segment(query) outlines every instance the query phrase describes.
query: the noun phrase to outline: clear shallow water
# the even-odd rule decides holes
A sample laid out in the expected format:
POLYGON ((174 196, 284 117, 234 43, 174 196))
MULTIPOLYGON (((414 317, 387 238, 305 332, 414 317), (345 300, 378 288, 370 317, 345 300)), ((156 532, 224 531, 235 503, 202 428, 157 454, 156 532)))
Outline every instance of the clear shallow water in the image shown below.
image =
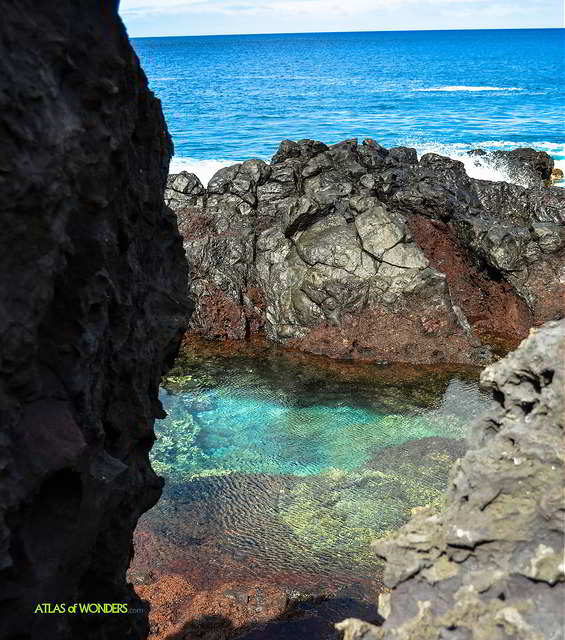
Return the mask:
POLYGON ((163 498, 148 518, 160 535, 186 547, 177 563, 191 571, 212 555, 218 563, 244 575, 277 576, 306 571, 347 585, 353 576, 373 581, 378 564, 370 549, 370 542, 393 531, 406 521, 413 507, 441 502, 451 462, 463 453, 469 423, 480 414, 488 402, 474 378, 443 373, 404 380, 382 368, 364 366, 360 376, 350 364, 347 375, 318 366, 321 361, 296 363, 282 357, 276 348, 260 356, 211 357, 190 353, 164 382, 161 399, 169 417, 156 423, 157 440, 151 453, 154 468, 168 480, 163 498))
POLYGON ((154 91, 161 99, 176 151, 171 170, 186 169, 196 172, 205 183, 219 167, 252 157, 269 159, 282 139, 314 138, 329 143, 352 137, 372 137, 385 146, 411 145, 420 152, 435 151, 466 160, 468 171, 478 177, 505 178, 503 169, 474 167, 464 154, 472 147, 505 148, 528 145, 547 151, 565 166, 564 29, 548 30, 514 30, 340 33, 160 38, 141 38, 133 41, 154 91))
MULTIPOLYGON (((224 472, 312 475, 338 468, 348 471, 364 466, 376 450, 418 439, 434 437, 460 439, 465 437, 469 419, 481 405, 480 396, 475 384, 451 379, 436 406, 421 408, 403 404, 399 397, 397 412, 391 407, 379 406, 378 395, 356 393, 357 397, 348 389, 327 394, 321 393, 318 402, 315 393, 308 398, 291 397, 274 382, 255 387, 252 377, 232 370, 232 380, 213 389, 160 394, 162 402, 169 416, 155 428, 167 441, 163 456, 174 460, 174 473, 186 473, 187 478, 224 472), (170 443, 168 438, 176 438, 176 446, 170 443), (301 407, 301 400, 308 403, 301 407)), ((152 454, 155 462, 160 465, 160 440, 152 454)))

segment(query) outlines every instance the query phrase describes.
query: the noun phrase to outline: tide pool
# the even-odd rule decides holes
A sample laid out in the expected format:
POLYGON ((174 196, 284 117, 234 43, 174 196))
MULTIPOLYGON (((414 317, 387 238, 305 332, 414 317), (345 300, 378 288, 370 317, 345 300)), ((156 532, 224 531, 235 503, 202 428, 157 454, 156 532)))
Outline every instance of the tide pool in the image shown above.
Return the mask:
POLYGON ((152 453, 155 468, 176 475, 194 476, 224 472, 311 475, 334 469, 352 470, 363 466, 377 450, 411 441, 433 437, 464 439, 470 418, 476 415, 481 404, 476 386, 456 379, 450 381, 439 406, 426 410, 404 407, 397 412, 384 412, 376 407, 358 405, 361 398, 335 392, 333 399, 325 398, 325 404, 297 405, 301 398, 287 399, 284 390, 274 387, 255 391, 238 386, 237 377, 234 383, 213 389, 169 393, 163 390, 161 399, 169 416, 155 426, 158 438, 152 453))
POLYGON ((306 566, 325 575, 365 566, 368 576, 377 563, 370 550, 370 540, 387 535, 407 521, 412 508, 425 505, 439 506, 446 488, 448 471, 455 458, 463 454, 469 427, 488 403, 474 376, 446 374, 402 382, 397 377, 388 381, 386 368, 376 368, 374 380, 368 366, 363 377, 344 376, 318 366, 292 363, 280 357, 280 348, 261 357, 213 357, 190 354, 187 362, 179 364, 170 377, 164 379, 160 398, 169 416, 156 424, 157 440, 151 452, 153 467, 168 481, 159 507, 166 516, 166 531, 180 527, 184 533, 174 538, 197 538, 188 523, 194 516, 170 516, 187 508, 192 515, 194 509, 207 524, 197 530, 220 553, 243 557, 261 555, 261 570, 280 571, 306 566))

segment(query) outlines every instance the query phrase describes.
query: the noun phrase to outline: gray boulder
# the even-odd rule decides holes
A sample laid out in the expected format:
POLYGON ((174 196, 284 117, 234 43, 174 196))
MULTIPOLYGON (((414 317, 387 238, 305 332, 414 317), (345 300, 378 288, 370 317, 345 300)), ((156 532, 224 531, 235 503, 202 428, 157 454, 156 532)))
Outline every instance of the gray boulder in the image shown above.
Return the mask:
MULTIPOLYGON (((255 159, 218 171, 204 192, 199 182, 184 175, 170 178, 166 201, 174 203, 194 281, 193 294, 196 306, 190 329, 212 338, 244 339, 257 331, 287 346, 334 357, 383 361, 484 363, 516 346, 534 324, 562 317, 561 299, 564 293, 565 247, 563 237, 565 190, 544 187, 541 174, 531 188, 471 179, 460 162, 431 153, 419 159, 414 149, 399 147, 388 150, 371 140, 349 140, 330 146, 312 140, 286 141, 280 147, 270 165, 255 159), (185 204, 177 207, 180 191, 185 204)), ((533 171, 543 164, 536 151, 521 150, 511 157, 533 171)))

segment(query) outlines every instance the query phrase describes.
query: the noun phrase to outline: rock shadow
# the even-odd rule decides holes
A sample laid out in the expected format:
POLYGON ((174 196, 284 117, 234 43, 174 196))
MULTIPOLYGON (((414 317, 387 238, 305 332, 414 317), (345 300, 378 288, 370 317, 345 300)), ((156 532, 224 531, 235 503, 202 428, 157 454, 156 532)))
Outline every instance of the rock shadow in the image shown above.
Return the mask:
POLYGON ((309 596, 291 601, 285 611, 280 615, 269 620, 235 627, 230 620, 220 615, 208 615, 195 618, 185 623, 181 630, 168 635, 164 640, 313 640, 338 640, 342 634, 335 629, 334 625, 345 618, 354 617, 370 621, 376 625, 382 624, 383 618, 378 614, 376 606, 352 596, 309 596))

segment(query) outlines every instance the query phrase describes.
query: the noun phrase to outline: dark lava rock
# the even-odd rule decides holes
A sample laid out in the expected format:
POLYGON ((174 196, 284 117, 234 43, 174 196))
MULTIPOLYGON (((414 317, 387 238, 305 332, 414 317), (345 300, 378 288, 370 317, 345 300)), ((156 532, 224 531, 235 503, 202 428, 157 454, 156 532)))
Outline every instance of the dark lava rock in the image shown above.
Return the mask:
POLYGON ((478 157, 490 164, 504 168, 514 179, 520 183, 524 183, 534 185, 550 179, 554 166, 554 162, 550 155, 545 152, 535 150, 531 148, 518 148, 510 151, 502 150, 495 151, 489 153, 482 149, 475 149, 469 152, 469 155, 478 157))
POLYGON ((310 140, 284 141, 268 165, 256 159, 218 171, 205 190, 195 176, 184 174, 171 178, 166 200, 175 206, 195 284, 192 291, 197 306, 190 325, 193 331, 210 338, 242 340, 257 332, 290 347, 339 358, 394 362, 482 364, 518 345, 531 326, 563 317, 565 246, 565 190, 543 186, 553 161, 546 154, 525 148, 503 153, 495 158, 529 174, 531 187, 469 178, 462 163, 433 153, 418 159, 415 150, 401 147, 388 150, 371 140, 349 140, 330 146, 310 140))
POLYGON ((446 507, 438 513, 424 507, 391 539, 373 544, 377 554, 386 560, 385 583, 393 592, 379 597, 379 612, 387 619, 381 628, 353 619, 346 620, 337 626, 345 632, 345 640, 445 639, 538 640, 562 637, 564 625, 565 571, 563 560, 565 506, 563 492, 564 466, 563 440, 565 407, 565 369, 563 355, 565 344, 565 321, 548 323, 531 334, 518 350, 484 371, 481 378, 482 385, 493 392, 493 407, 473 428, 469 452, 452 467, 446 507))
POLYGON ((0 405, 0 639, 130 639, 146 637, 147 614, 96 615, 34 614, 38 604, 127 603, 130 608, 146 610, 125 579, 132 548, 132 533, 140 514, 157 502, 162 484, 149 465, 148 452, 154 439, 153 420, 163 412, 157 395, 160 377, 173 361, 188 312, 186 297, 187 269, 174 215, 162 205, 171 147, 160 105, 150 91, 117 13, 117 2, 96 3, 80 0, 62 3, 3 3, 0 27, 0 212, 3 227, 0 236, 0 405))

